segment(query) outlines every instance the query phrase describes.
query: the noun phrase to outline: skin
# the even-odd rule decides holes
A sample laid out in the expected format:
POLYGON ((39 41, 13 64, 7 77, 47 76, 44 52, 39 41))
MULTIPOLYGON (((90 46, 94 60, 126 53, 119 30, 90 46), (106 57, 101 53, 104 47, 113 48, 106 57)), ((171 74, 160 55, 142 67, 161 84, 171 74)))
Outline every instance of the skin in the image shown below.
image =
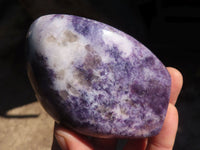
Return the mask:
MULTIPOLYGON (((178 112, 175 106, 177 99, 182 87, 183 83, 183 78, 180 72, 174 68, 169 67, 167 68, 171 76, 172 84, 171 82, 171 87, 170 102, 168 106, 168 109, 166 117, 162 128, 159 134, 156 136, 148 138, 138 139, 130 139, 127 143, 123 149, 124 150, 172 150, 174 144, 178 126, 178 112)), ((58 125, 55 125, 55 129, 54 132, 55 136, 54 141, 52 146, 52 150, 60 150, 58 149, 67 150, 114 150, 116 149, 117 139, 103 139, 97 138, 89 139, 86 137, 69 130, 58 125)))

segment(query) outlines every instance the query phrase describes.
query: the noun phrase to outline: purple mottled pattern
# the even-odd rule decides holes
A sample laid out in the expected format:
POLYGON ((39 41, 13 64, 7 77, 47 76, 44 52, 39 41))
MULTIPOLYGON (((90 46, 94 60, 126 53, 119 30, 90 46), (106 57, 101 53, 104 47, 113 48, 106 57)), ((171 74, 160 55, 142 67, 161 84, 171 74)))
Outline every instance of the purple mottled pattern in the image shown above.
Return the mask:
POLYGON ((169 74, 165 67, 155 55, 142 44, 132 37, 108 25, 92 20, 76 16, 68 15, 49 15, 38 18, 32 25, 29 31, 27 40, 28 44, 27 54, 28 60, 28 71, 29 77, 37 97, 45 109, 57 122, 82 134, 98 137, 106 137, 134 138, 149 137, 158 134, 162 126, 166 113, 168 105, 170 93, 171 81, 169 74))

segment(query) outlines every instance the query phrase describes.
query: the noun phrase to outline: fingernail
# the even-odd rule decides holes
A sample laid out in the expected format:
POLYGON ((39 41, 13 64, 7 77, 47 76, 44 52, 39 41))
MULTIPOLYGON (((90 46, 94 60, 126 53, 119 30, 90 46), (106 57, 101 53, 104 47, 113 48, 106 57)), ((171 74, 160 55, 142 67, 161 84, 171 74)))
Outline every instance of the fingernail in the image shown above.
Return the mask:
POLYGON ((67 144, 66 139, 65 141, 64 137, 63 137, 57 133, 61 132, 63 131, 58 131, 60 132, 56 132, 55 136, 56 138, 58 143, 62 150, 69 150, 67 144))

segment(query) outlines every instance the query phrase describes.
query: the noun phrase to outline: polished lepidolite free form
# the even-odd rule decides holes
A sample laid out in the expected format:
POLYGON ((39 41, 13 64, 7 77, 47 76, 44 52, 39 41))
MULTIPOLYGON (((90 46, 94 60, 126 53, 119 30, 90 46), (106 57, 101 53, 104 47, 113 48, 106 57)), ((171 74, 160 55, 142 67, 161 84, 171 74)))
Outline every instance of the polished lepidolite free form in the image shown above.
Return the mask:
POLYGON ((170 76, 164 65, 156 58, 156 56, 143 45, 132 37, 108 25, 92 20, 76 16, 68 15, 47 15, 39 18, 31 26, 27 36, 28 44, 28 73, 37 98, 48 113, 59 123, 80 133, 91 136, 108 138, 109 137, 136 138, 153 136, 159 133, 165 117, 168 105, 170 92, 170 85, 171 83, 170 76))

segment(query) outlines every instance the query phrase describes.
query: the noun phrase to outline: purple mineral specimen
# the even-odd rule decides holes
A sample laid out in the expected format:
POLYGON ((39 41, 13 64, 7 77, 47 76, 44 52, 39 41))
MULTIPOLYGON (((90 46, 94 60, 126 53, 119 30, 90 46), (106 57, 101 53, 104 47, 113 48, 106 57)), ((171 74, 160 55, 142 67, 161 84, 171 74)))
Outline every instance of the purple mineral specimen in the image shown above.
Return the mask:
POLYGON ((28 50, 27 54, 28 60, 28 73, 37 98, 41 103, 47 112, 58 122, 65 126, 83 134, 98 137, 106 137, 136 138, 153 136, 159 133, 165 117, 169 100, 171 82, 169 74, 164 65, 142 44, 132 37, 108 25, 92 20, 80 17, 69 15, 49 15, 41 17, 34 22, 30 28, 28 35, 28 50))

